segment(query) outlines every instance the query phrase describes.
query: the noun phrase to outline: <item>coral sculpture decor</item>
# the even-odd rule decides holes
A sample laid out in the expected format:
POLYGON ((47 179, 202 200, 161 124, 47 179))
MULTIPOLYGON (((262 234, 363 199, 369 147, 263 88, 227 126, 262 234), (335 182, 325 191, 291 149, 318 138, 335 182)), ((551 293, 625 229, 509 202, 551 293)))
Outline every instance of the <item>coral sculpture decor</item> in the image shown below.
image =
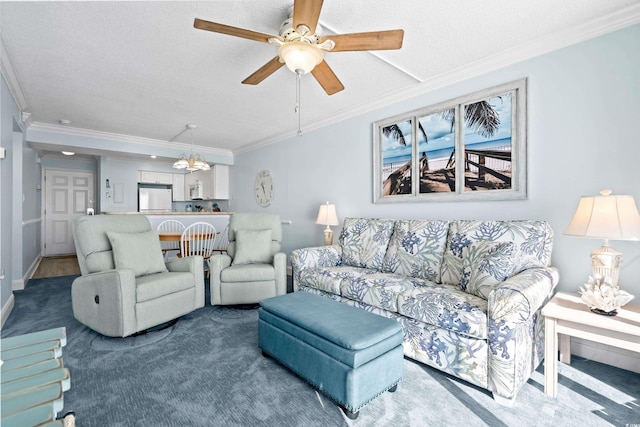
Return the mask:
POLYGON ((581 295, 581 299, 593 312, 604 315, 613 316, 617 315, 617 309, 632 300, 634 296, 622 290, 616 285, 612 285, 611 279, 597 274, 595 277, 589 276, 588 281, 580 291, 581 295))

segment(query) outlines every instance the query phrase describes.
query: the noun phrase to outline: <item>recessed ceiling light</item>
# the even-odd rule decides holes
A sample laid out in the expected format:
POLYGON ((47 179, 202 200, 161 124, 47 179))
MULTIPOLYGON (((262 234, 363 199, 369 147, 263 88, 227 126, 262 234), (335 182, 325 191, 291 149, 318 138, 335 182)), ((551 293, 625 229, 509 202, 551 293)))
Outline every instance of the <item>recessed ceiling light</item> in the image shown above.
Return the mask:
POLYGON ((71 124, 71 120, 65 119, 60 119, 59 122, 60 124, 65 125, 69 125, 71 124))
POLYGON ((158 157, 156 155, 152 155, 150 156, 152 159, 156 159, 158 157))
POLYGON ((62 151, 62 154, 68 156, 72 156, 76 153, 74 152, 66 151, 62 151))

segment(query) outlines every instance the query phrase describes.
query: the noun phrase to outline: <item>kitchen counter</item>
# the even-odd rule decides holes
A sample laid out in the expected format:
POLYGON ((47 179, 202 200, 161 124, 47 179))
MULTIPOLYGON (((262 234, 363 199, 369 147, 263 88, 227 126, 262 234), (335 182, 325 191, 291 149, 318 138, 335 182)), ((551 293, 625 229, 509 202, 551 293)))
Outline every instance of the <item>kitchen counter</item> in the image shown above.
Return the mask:
POLYGON ((131 212, 109 211, 104 211, 99 214, 111 215, 128 214, 143 214, 148 216, 151 215, 163 215, 167 216, 172 215, 232 215, 234 212, 209 212, 205 211, 197 212, 187 212, 171 211, 149 212, 131 212))

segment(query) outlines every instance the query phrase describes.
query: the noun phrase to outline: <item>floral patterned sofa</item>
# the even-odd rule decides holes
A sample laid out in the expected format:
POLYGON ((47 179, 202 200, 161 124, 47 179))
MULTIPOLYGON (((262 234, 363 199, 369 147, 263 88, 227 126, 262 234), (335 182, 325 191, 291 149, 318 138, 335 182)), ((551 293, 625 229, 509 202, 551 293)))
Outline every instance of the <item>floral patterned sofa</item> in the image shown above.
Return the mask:
POLYGON ((543 358, 543 321, 540 310, 550 297, 559 280, 557 270, 549 266, 553 242, 553 231, 545 221, 487 221, 399 220, 346 218, 338 245, 294 250, 290 256, 293 269, 294 290, 316 293, 399 321, 403 325, 405 355, 491 391, 498 402, 509 405, 543 358))

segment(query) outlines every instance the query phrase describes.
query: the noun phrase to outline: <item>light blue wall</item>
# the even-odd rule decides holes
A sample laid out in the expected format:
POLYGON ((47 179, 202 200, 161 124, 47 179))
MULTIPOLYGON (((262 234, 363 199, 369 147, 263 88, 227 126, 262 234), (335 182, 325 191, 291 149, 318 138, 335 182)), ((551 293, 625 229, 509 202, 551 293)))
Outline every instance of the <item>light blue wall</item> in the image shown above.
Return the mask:
MULTIPOLYGON (((596 195, 601 188, 608 187, 618 194, 632 194, 640 204, 640 142, 636 128, 640 112, 640 24, 632 27, 560 50, 353 118, 250 152, 237 155, 232 173, 232 195, 231 210, 238 212, 274 212, 294 222, 285 228, 283 249, 288 252, 296 248, 322 244, 322 226, 314 224, 319 204, 328 200, 336 204, 339 217, 433 218, 452 219, 541 219, 548 220, 556 233, 552 263, 561 270, 560 290, 577 291, 590 273, 589 252, 600 245, 601 241, 566 236, 562 234, 571 219, 580 197, 584 195, 596 195), (528 199, 520 201, 372 204, 372 122, 524 77, 528 77, 528 199), (271 170, 275 184, 275 194, 271 207, 259 208, 253 199, 253 185, 256 174, 263 169, 271 170)), ((625 255, 620 281, 622 287, 640 298, 640 242, 613 242, 613 246, 625 255)), ((341 227, 334 227, 336 238, 341 227)), ((348 92, 349 82, 344 82, 348 92)))
POLYGON ((21 114, 3 76, 0 87, 0 145, 7 150, 6 159, 0 161, 0 184, 1 188, 0 205, 0 262, 6 278, 1 282, 0 297, 1 306, 4 308, 12 293, 13 285, 23 286, 27 271, 34 266, 40 255, 40 216, 41 212, 40 199, 40 191, 36 188, 40 183, 41 170, 35 151, 27 146, 20 118, 21 114))

